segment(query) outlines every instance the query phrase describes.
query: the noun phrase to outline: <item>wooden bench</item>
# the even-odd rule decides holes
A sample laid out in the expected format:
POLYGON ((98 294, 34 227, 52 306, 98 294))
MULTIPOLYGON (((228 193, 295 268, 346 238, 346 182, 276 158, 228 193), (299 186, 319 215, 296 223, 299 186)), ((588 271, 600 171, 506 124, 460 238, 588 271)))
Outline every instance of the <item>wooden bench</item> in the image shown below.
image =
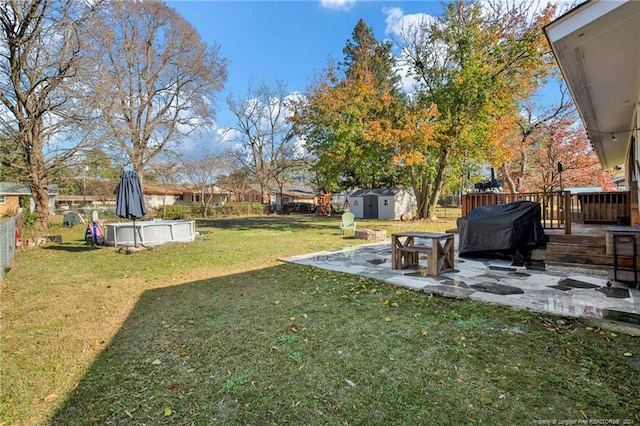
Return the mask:
POLYGON ((419 266, 420 253, 426 255, 428 275, 436 276, 443 272, 454 268, 454 235, 449 233, 404 232, 392 235, 392 269, 402 269, 419 266), (428 246, 424 244, 415 244, 415 238, 420 239, 430 239, 432 244, 428 246), (443 245, 441 241, 445 241, 443 245))
POLYGON ((403 247, 398 247, 396 250, 396 255, 398 259, 398 267, 394 269, 403 269, 408 267, 415 266, 419 264, 419 257, 420 253, 427 254, 427 258, 430 254, 431 256, 432 248, 428 246, 419 244, 421 245, 415 245, 403 247))

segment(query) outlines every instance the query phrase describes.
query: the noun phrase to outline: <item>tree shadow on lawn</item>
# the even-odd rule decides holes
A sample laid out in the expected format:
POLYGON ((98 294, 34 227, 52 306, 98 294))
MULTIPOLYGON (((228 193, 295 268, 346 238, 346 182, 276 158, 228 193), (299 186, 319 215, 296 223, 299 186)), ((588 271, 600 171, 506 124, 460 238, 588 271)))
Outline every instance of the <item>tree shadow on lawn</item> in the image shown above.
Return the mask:
MULTIPOLYGON (((544 328, 531 329, 534 315, 449 299, 433 298, 421 293, 402 291, 382 282, 299 265, 285 264, 258 270, 144 291, 112 339, 94 348, 92 336, 85 336, 87 347, 102 350, 52 418, 51 425, 96 424, 341 424, 411 424, 421 418, 431 424, 464 424, 471 417, 497 420, 495 424, 514 424, 514 419, 550 413, 549 405, 563 412, 574 396, 570 391, 563 399, 556 396, 564 384, 549 384, 549 390, 535 395, 525 390, 513 397, 533 412, 524 413, 499 397, 500 386, 518 390, 524 373, 530 383, 547 380, 546 368, 540 373, 534 366, 544 363, 546 353, 535 348, 512 369, 501 366, 499 384, 484 380, 495 349, 506 338, 509 345, 530 347, 525 332, 535 338, 544 328), (488 315, 487 325, 496 311, 502 326, 462 330, 454 319, 488 315), (505 334, 501 329, 512 327, 516 324, 521 334, 505 334), (458 367, 466 373, 465 380, 456 380, 458 367), (426 389, 438 390, 430 397, 425 398, 426 389), (482 392, 492 394, 481 401, 482 392)), ((623 369, 622 389, 632 388, 634 373, 623 369)), ((496 365, 512 362, 497 351, 496 365)), ((598 406, 599 395, 590 409, 605 411, 613 407, 598 406)), ((620 403, 615 401, 612 413, 620 413, 620 403)), ((617 401, 623 396, 607 386, 617 401)), ((577 342, 567 341, 568 347, 579 346, 577 342)), ((584 393, 596 389, 585 385, 584 393)))
POLYGON ((96 246, 87 244, 85 245, 76 245, 61 243, 57 244, 48 244, 41 247, 41 248, 46 250, 61 251, 72 252, 70 253, 79 252, 77 253, 98 250, 101 248, 96 246))
POLYGON ((332 217, 308 215, 271 215, 269 216, 260 216, 217 219, 199 219, 195 221, 198 228, 215 228, 244 230, 259 229, 266 229, 286 231, 294 231, 308 229, 319 229, 340 230, 340 216, 332 216, 332 217))
MULTIPOLYGON (((248 400, 255 398, 255 386, 245 380, 257 380, 251 371, 271 363, 279 363, 282 367, 276 372, 285 376, 301 367, 289 355, 274 349, 280 335, 293 334, 291 315, 300 315, 302 309, 311 313, 312 307, 293 306, 296 296, 302 292, 313 290, 313 268, 286 264, 259 270, 178 285, 145 290, 124 322, 111 340, 93 349, 102 351, 50 421, 51 425, 96 424, 219 424, 226 421, 233 422, 235 410, 243 411, 242 423, 260 424, 266 415, 274 423, 289 415, 295 416, 297 411, 282 394, 282 402, 259 407, 263 412, 254 414, 247 420, 247 408, 237 401, 246 391, 248 400), (300 288, 300 278, 307 275, 309 284, 300 288), (281 404, 283 411, 274 416, 281 404)), ((273 371, 268 369, 267 376, 274 380, 273 371)))

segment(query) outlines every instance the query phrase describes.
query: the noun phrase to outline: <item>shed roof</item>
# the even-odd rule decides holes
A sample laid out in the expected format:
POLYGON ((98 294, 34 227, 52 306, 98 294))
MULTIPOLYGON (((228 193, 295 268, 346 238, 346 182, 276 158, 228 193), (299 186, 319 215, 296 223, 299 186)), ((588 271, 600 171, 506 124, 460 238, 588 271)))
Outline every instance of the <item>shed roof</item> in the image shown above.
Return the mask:
POLYGON ((31 190, 29 184, 24 184, 9 182, 0 182, 0 194, 5 195, 31 195, 31 190))
POLYGON ((349 197, 361 197, 369 195, 382 196, 394 196, 400 192, 405 191, 405 188, 380 188, 376 189, 359 189, 354 191, 349 194, 349 197))

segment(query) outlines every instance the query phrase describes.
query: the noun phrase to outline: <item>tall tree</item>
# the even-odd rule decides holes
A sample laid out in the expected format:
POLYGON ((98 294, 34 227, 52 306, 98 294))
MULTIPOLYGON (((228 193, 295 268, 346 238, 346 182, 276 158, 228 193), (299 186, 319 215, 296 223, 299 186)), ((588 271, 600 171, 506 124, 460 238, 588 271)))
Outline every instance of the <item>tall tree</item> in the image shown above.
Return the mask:
POLYGON ((227 103, 236 120, 236 126, 228 130, 232 135, 231 139, 235 144, 230 153, 260 186, 263 201, 270 184, 274 182, 283 182, 289 172, 304 165, 304 152, 289 120, 292 114, 291 101, 287 94, 285 85, 280 81, 272 87, 263 82, 254 88, 250 86, 245 97, 241 98, 231 96, 227 97, 227 103))
POLYGON ((536 152, 535 148, 536 142, 548 132, 549 128, 558 127, 552 123, 565 123, 568 131, 585 132, 575 126, 575 107, 571 101, 565 86, 560 81, 560 98, 556 104, 548 106, 539 106, 529 100, 521 104, 520 112, 515 116, 501 117, 501 127, 493 126, 498 133, 494 138, 496 142, 494 150, 497 154, 495 159, 503 163, 493 162, 494 166, 499 169, 501 179, 505 182, 505 186, 511 193, 522 192, 526 190, 526 181, 530 174, 530 155, 536 152))
POLYGON ((528 149, 530 161, 527 177, 528 187, 535 191, 551 192, 558 191, 563 187, 574 186, 591 186, 596 185, 605 190, 613 190, 615 186, 611 180, 613 171, 601 169, 597 155, 590 146, 586 133, 582 129, 576 128, 577 114, 561 117, 556 117, 543 123, 538 128, 528 149), (562 163, 562 177, 558 167, 558 163, 562 163))
POLYGON ((37 217, 34 222, 34 227, 45 234, 48 229, 48 186, 51 182, 51 175, 55 170, 65 166, 78 150, 87 145, 89 138, 77 128, 85 114, 68 92, 78 83, 82 67, 83 36, 88 20, 101 5, 101 1, 81 2, 74 0, 16 0, 0 2, 0 123, 3 141, 8 141, 20 158, 11 167, 23 168, 28 178, 34 200, 37 217))
POLYGON ((404 56, 418 84, 417 100, 425 106, 436 105, 439 113, 439 129, 425 158, 431 160, 422 165, 423 172, 417 171, 414 185, 420 208, 419 215, 433 217, 447 171, 452 168, 459 169, 464 162, 470 160, 499 161, 493 158, 497 132, 505 123, 500 117, 514 117, 518 111, 518 102, 528 98, 537 89, 553 66, 541 29, 552 17, 554 8, 550 6, 540 13, 533 12, 532 5, 524 2, 474 1, 454 1, 447 4, 443 16, 406 28, 401 41, 404 56))
POLYGON ((399 116, 404 100, 398 84, 400 78, 395 72, 395 60, 391 53, 392 45, 388 42, 381 43, 376 40, 371 28, 360 19, 352 33, 352 38, 343 50, 344 62, 337 66, 330 62, 324 72, 307 91, 304 101, 298 105, 295 120, 297 132, 305 136, 307 149, 316 159, 315 169, 319 190, 326 192, 357 187, 373 188, 379 186, 392 186, 400 182, 398 170, 393 161, 395 152, 392 146, 375 141, 370 137, 381 132, 369 128, 373 121, 386 128, 396 125, 395 118, 399 116))
POLYGON ((186 134, 209 124, 214 114, 212 108, 216 93, 222 89, 226 80, 226 60, 219 56, 219 47, 206 45, 192 26, 176 12, 159 1, 131 2, 133 1, 109 1, 94 21, 91 33, 91 57, 95 71, 94 76, 87 84, 92 92, 91 107, 99 111, 106 126, 105 134, 112 143, 111 149, 125 152, 133 168, 142 176, 146 165, 186 134))

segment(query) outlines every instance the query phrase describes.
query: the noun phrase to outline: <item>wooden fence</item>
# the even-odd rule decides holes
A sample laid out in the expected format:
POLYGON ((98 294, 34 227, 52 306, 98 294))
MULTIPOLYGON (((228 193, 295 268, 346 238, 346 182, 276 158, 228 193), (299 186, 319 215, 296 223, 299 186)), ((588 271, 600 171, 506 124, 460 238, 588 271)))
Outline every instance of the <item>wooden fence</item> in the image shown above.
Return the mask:
POLYGON ((559 192, 547 193, 543 192, 529 193, 471 193, 462 195, 462 215, 465 216, 472 210, 477 207, 487 205, 506 204, 522 200, 532 201, 541 204, 541 222, 544 229, 564 229, 566 234, 571 234, 571 194, 569 191, 559 192))

